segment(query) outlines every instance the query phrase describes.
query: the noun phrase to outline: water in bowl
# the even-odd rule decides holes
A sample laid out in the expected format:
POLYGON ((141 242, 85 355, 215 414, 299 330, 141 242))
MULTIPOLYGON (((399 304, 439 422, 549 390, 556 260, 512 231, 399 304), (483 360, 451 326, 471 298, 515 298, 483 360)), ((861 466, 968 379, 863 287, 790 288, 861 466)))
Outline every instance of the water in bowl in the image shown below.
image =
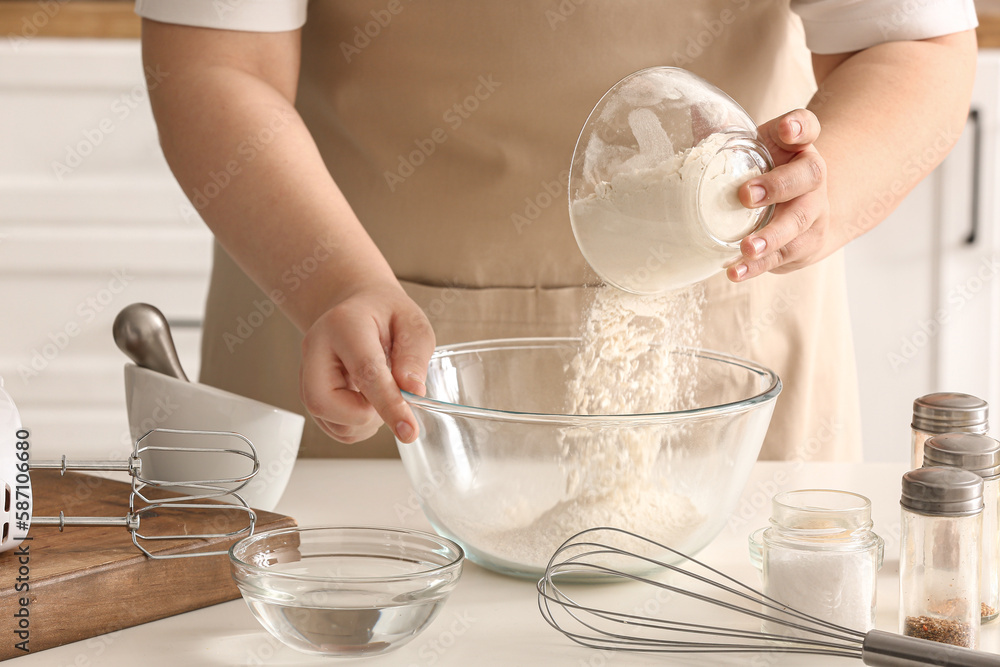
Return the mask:
POLYGON ((432 593, 393 595, 372 582, 373 578, 410 574, 428 569, 429 563, 411 560, 370 556, 324 555, 308 557, 296 562, 272 564, 268 569, 273 572, 305 574, 341 578, 340 582, 332 585, 300 582, 284 582, 279 586, 266 586, 254 592, 244 591, 244 597, 253 613, 269 632, 294 649, 310 653, 349 657, 373 655, 401 647, 421 631, 434 619, 446 596, 432 593), (345 582, 352 577, 366 578, 370 581, 345 582))
MULTIPOLYGON (((362 656, 385 652, 402 646, 431 622, 440 606, 436 600, 385 607, 362 606, 346 607, 313 606, 307 603, 290 605, 264 598, 254 597, 247 600, 252 611, 271 633, 293 648, 310 653, 362 656)), ((328 597, 328 591, 315 591, 319 598, 328 597)))

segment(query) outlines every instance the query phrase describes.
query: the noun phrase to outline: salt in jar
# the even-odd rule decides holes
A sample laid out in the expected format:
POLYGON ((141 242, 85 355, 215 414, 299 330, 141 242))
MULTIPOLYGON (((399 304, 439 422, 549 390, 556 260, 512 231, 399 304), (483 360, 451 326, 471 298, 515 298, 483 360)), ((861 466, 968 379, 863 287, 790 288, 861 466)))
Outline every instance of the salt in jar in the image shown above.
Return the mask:
MULTIPOLYGON (((840 626, 866 632, 874 627, 877 573, 882 564, 883 540, 872 531, 871 504, 866 497, 845 491, 818 489, 806 489, 779 493, 773 497, 770 527, 756 531, 750 537, 752 561, 758 559, 762 571, 764 594, 795 610, 840 626)), ((778 624, 765 622, 763 631, 790 636, 799 636, 796 630, 778 624)))

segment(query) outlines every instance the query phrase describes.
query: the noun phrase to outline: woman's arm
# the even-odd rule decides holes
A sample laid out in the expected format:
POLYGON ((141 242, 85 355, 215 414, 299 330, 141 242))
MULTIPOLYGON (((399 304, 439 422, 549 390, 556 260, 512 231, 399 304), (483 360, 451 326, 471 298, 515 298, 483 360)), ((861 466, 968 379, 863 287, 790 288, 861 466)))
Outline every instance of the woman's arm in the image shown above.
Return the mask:
POLYGON ((146 67, 158 70, 162 81, 149 91, 165 157, 182 187, 225 250, 304 333, 301 393, 307 409, 327 433, 348 443, 371 436, 384 418, 405 441, 415 436, 416 423, 398 388, 422 393, 427 364, 435 342, 427 318, 406 295, 329 174, 311 136, 294 107, 299 65, 299 32, 257 33, 194 28, 143 20, 143 56, 146 67), (292 282, 287 279, 305 262, 316 269, 292 282))
POLYGON ((852 54, 813 55, 813 66, 819 88, 806 110, 798 110, 762 125, 759 132, 780 165, 768 174, 751 180, 740 189, 740 198, 747 207, 776 203, 777 211, 770 225, 742 243, 744 260, 728 269, 731 280, 744 280, 769 271, 785 274, 824 258, 884 220, 911 189, 943 160, 960 136, 967 117, 974 79, 977 50, 975 32, 968 31, 925 40, 884 43, 852 54), (763 187, 763 199, 754 198, 755 187, 763 187), (764 240, 761 250, 753 245, 764 240))

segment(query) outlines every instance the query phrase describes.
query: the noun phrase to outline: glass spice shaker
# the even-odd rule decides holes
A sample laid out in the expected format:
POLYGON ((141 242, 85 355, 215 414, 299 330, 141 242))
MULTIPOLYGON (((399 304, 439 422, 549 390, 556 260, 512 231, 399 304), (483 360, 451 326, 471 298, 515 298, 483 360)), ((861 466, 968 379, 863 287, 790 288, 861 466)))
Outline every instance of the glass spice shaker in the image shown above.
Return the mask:
POLYGON ((984 434, 988 433, 988 404, 983 400, 967 394, 946 392, 929 394, 914 400, 913 407, 910 468, 915 469, 923 466, 923 446, 926 439, 933 435, 954 432, 962 432, 984 434))
MULTIPOLYGON (((874 627, 877 573, 881 566, 884 542, 872 529, 871 504, 867 497, 845 491, 818 489, 806 489, 779 493, 773 497, 770 527, 758 530, 750 536, 751 560, 761 568, 764 594, 798 611, 844 627, 866 632, 874 627)), ((789 636, 803 635, 800 631, 778 624, 764 622, 763 631, 789 636)))
POLYGON ((952 433, 933 436, 924 442, 924 466, 956 467, 971 471, 983 478, 984 483, 981 545, 982 549, 980 598, 982 622, 995 620, 1000 612, 1000 535, 1000 452, 1000 442, 988 436, 968 433, 952 433))
POLYGON ((963 469, 944 467, 927 467, 907 472, 902 479, 901 511, 902 519, 900 564, 900 632, 904 635, 970 648, 978 647, 981 612, 979 599, 981 550, 980 542, 983 501, 983 480, 979 475, 963 469))

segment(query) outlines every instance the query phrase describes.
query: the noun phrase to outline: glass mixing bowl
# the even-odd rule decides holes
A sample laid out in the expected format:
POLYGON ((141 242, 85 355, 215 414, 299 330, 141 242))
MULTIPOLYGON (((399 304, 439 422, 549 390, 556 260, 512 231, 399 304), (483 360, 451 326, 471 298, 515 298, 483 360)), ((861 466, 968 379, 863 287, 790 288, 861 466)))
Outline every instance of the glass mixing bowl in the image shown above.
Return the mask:
POLYGON ((383 653, 403 646, 431 623, 460 578, 464 554, 460 546, 443 537, 419 531, 376 527, 285 528, 256 534, 234 544, 229 553, 232 575, 251 611, 267 631, 283 643, 301 652, 336 657, 358 657, 383 653))
POLYGON ((723 270, 740 257, 739 241, 768 223, 774 206, 746 209, 737 197, 739 186, 773 167, 773 161, 765 146, 759 142, 755 123, 739 104, 719 89, 690 72, 676 67, 656 67, 634 72, 614 85, 599 101, 588 118, 576 143, 570 171, 569 214, 576 241, 587 262, 607 283, 626 291, 644 295, 671 292, 701 281, 723 270))
POLYGON ((603 525, 628 529, 691 555, 707 545, 723 528, 741 494, 762 444, 781 385, 776 374, 760 365, 728 355, 701 350, 676 350, 672 354, 698 355, 699 368, 692 409, 663 413, 624 415, 567 415, 569 362, 580 347, 579 338, 540 338, 485 341, 439 347, 430 361, 426 397, 403 393, 421 428, 413 443, 398 443, 401 458, 424 511, 436 530, 462 545, 471 561, 498 572, 536 578, 560 544, 578 531, 603 525))

